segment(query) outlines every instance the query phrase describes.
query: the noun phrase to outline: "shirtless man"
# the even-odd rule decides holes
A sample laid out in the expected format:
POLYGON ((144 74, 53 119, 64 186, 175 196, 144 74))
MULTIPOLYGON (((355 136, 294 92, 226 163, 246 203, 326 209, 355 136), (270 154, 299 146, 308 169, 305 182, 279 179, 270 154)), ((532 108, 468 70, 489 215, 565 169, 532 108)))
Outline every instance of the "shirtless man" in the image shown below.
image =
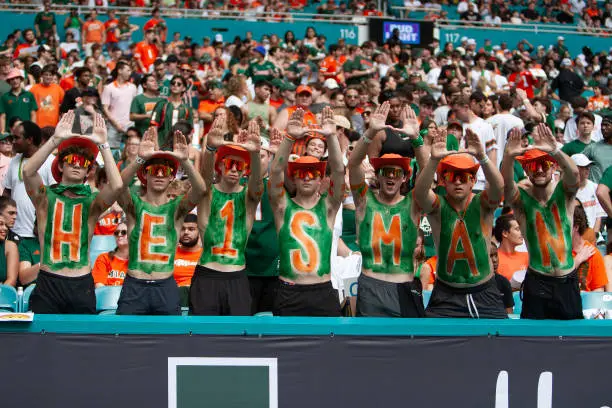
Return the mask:
POLYGON ((62 117, 56 128, 54 135, 27 161, 23 169, 23 177, 27 191, 35 206, 38 217, 38 233, 42 253, 40 270, 35 288, 29 301, 34 313, 49 313, 92 314, 96 312, 96 302, 93 277, 90 270, 89 247, 95 225, 101 214, 115 202, 122 189, 122 181, 109 147, 104 120, 100 114, 94 114, 93 134, 87 137, 71 134, 75 116, 72 110, 62 117), (89 186, 84 184, 87 174, 100 150, 109 183, 99 192, 92 192, 89 186), (45 187, 37 171, 56 147, 59 152, 52 165, 52 172, 59 184, 45 187))
POLYGON ((221 121, 216 119, 207 135, 206 148, 203 154, 203 177, 207 187, 205 196, 198 206, 198 222, 204 249, 193 276, 189 297, 190 313, 196 315, 251 315, 251 299, 249 283, 246 272, 245 252, 248 237, 254 222, 257 208, 263 191, 259 154, 261 148, 259 127, 254 120, 249 122, 247 130, 242 129, 237 136, 238 144, 230 144, 224 141, 221 121), (241 178, 250 172, 247 187, 241 184, 241 178), (219 183, 213 184, 213 176, 216 171, 219 183))
POLYGON ((189 159, 189 146, 184 135, 179 131, 175 131, 173 143, 174 150, 170 152, 156 150, 157 129, 151 126, 145 133, 139 147, 138 158, 120 173, 126 187, 136 174, 143 187, 143 194, 125 188, 118 201, 127 216, 129 243, 129 255, 128 270, 118 303, 117 314, 133 314, 176 315, 180 314, 180 307, 178 287, 173 277, 175 253, 179 235, 185 215, 195 208, 204 195, 206 186, 189 159), (192 183, 190 193, 170 199, 167 193, 168 187, 174 179, 180 165, 192 183))
POLYGON ((494 278, 494 270, 489 256, 494 212, 501 202, 503 193, 503 180, 493 160, 489 159, 477 134, 470 129, 466 129, 466 148, 458 152, 448 151, 446 147, 446 135, 444 131, 437 133, 433 138, 431 149, 431 157, 418 177, 415 186, 415 197, 418 204, 426 214, 431 225, 438 258, 437 267, 437 279, 426 311, 428 317, 507 318, 500 294, 494 278), (473 189, 476 182, 476 173, 481 166, 488 184, 482 193, 474 194, 473 189), (437 169, 438 178, 446 191, 446 195, 435 194, 430 187, 437 169))
MULTIPOLYGON (((420 211, 414 202, 412 192, 407 197, 401 194, 402 185, 409 179, 411 174, 410 159, 396 154, 385 154, 378 158, 371 159, 380 188, 376 190, 369 189, 365 181, 365 176, 362 166, 368 146, 379 131, 386 128, 386 117, 390 108, 389 102, 384 102, 370 118, 370 126, 356 146, 349 159, 349 178, 356 209, 357 236, 362 257, 362 272, 359 278, 359 287, 357 299, 357 316, 403 317, 425 317, 421 288, 414 280, 414 266, 413 257, 419 229, 420 211)), ((401 132, 410 139, 422 167, 426 159, 423 147, 423 139, 419 134, 419 125, 412 108, 406 107, 402 113, 404 127, 401 132)))
POLYGON ((313 129, 304 125, 302 109, 297 109, 290 117, 287 126, 287 134, 280 145, 272 165, 270 177, 270 199, 274 213, 279 242, 280 267, 279 274, 279 284, 274 305, 274 314, 284 316, 340 316, 340 306, 337 292, 333 289, 330 278, 330 262, 334 221, 343 199, 344 189, 344 168, 339 144, 336 134, 332 108, 326 107, 322 113, 322 129, 316 130, 327 138, 329 153, 328 161, 331 172, 329 193, 319 194, 321 181, 325 174, 326 163, 311 156, 304 156, 288 164, 288 159, 295 141, 304 139, 313 129), (294 198, 289 197, 284 188, 285 169, 296 185, 296 194, 294 198))
POLYGON ((521 318, 542 319, 583 319, 579 282, 572 254, 572 234, 575 199, 579 186, 579 170, 571 159, 557 147, 553 134, 546 124, 540 123, 532 134, 535 146, 521 147, 521 131, 515 128, 511 132, 505 150, 505 156, 502 163, 502 171, 506 185, 505 190, 506 201, 511 205, 526 243, 529 255, 529 265, 522 288, 523 300, 521 318), (516 159, 520 162, 528 177, 517 184, 514 180, 513 164, 516 159), (553 181, 553 174, 557 164, 563 175, 561 180, 557 182, 553 181))

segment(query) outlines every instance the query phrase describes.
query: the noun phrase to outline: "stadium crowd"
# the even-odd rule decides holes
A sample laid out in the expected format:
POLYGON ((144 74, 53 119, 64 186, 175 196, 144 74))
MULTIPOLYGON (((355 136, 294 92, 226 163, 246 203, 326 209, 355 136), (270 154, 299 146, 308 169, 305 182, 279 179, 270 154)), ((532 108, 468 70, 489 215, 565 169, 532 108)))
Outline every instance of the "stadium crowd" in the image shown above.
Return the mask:
MULTIPOLYGON (((0 52, 0 280, 15 287, 37 283, 29 302, 35 313, 95 313, 95 287, 123 285, 118 314, 178 314, 182 304, 193 314, 246 315, 269 310, 279 315, 339 316, 345 292, 343 278, 360 276, 356 310, 343 312, 366 316, 505 318, 513 309, 512 291, 522 290, 524 318, 581 319, 580 291, 612 291, 612 245, 604 257, 599 250, 612 223, 612 116, 610 110, 612 52, 584 47, 579 55, 571 55, 561 36, 549 47, 534 48, 526 39, 513 46, 462 38, 459 45, 434 43, 419 49, 402 44, 396 32, 383 45, 369 40, 360 45, 331 44, 311 26, 301 38, 291 31, 255 38, 250 33, 227 42, 221 35, 196 41, 187 33, 170 33, 157 8, 142 28, 110 9, 102 17, 94 7, 82 18, 75 9, 62 23, 48 2, 29 28, 12 32, 0 52), (425 311, 421 291, 434 290, 425 311), (130 40, 137 30, 143 30, 143 41, 130 40), (64 24, 65 38, 58 37, 57 24, 64 24)), ((572 1, 560 6, 588 16, 594 4, 572 1)), ((610 2, 597 18, 607 27, 610 19, 610 2)), ((476 3, 459 2, 463 17, 476 3)), ((531 2, 520 16, 530 16, 531 2)))

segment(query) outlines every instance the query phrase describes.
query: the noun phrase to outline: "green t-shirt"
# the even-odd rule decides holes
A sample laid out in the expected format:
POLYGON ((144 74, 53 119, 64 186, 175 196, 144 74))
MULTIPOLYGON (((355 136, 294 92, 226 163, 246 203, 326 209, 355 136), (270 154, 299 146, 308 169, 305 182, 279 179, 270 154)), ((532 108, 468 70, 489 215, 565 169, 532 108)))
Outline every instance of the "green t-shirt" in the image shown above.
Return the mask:
MULTIPOLYGON (((347 60, 343 65, 343 71, 346 72, 360 71, 364 71, 373 67, 373 63, 367 59, 361 56, 357 56, 354 60, 347 60)), ((357 85, 363 82, 372 77, 372 75, 360 75, 362 76, 348 78, 346 81, 347 85, 357 85)))
POLYGON ((154 107, 150 123, 158 127, 158 142, 161 150, 171 150, 173 142, 171 135, 172 126, 180 120, 187 120, 193 127, 194 113, 192 108, 184 103, 182 103, 176 107, 172 102, 162 99, 154 107))
POLYGON ((590 160, 594 162, 591 166, 589 177, 589 179, 598 184, 601 177, 605 170, 612 166, 612 143, 608 143, 604 140, 602 140, 586 147, 583 152, 590 160))
POLYGON ((171 78, 165 78, 161 83, 159 89, 159 96, 167 99, 170 95, 170 86, 171 78))
POLYGON ((31 266, 39 263, 41 254, 40 249, 40 244, 38 238, 24 238, 22 237, 19 241, 18 248, 19 254, 19 258, 20 262, 25 261, 30 262, 31 266))
POLYGON ((612 191, 612 167, 609 167, 603 174, 601 178, 599 183, 604 185, 611 189, 612 191))
POLYGON ((359 251, 359 246, 357 242, 356 228, 355 215, 355 210, 343 208, 342 211, 342 232, 341 237, 348 248, 352 251, 359 251))
POLYGON ((10 91, 4 94, 0 98, 0 114, 2 113, 6 114, 6 129, 8 129, 9 120, 13 117, 17 117, 23 121, 27 121, 31 120, 31 112, 39 110, 34 97, 29 91, 23 90, 17 95, 10 91))
POLYGON ((278 70, 274 64, 269 61, 263 61, 259 63, 251 63, 246 71, 246 75, 251 78, 254 84, 261 80, 265 80, 270 81, 275 78, 278 74, 278 70))
POLYGON ((36 15, 35 20, 35 24, 38 25, 42 37, 44 37, 45 32, 52 31, 53 26, 56 24, 54 12, 41 12, 36 15))
POLYGON ((561 150, 566 154, 569 156, 571 156, 575 154, 582 153, 584 150, 588 145, 594 143, 592 142, 588 143, 590 144, 585 144, 585 143, 577 139, 574 140, 564 145, 561 150))
POLYGON ((278 276, 279 255, 277 235, 274 222, 274 214, 268 196, 268 180, 264 178, 264 190, 261 201, 257 209, 254 223, 250 235, 248 239, 245 253, 247 273, 250 276, 263 276, 265 277, 278 276))
MULTIPOLYGON (((158 102, 164 99, 160 97, 148 97, 143 94, 139 94, 133 99, 131 104, 130 113, 141 114, 152 114, 154 108, 158 102)), ((150 125, 151 120, 147 118, 147 119, 135 120, 135 126, 143 135, 150 125)))

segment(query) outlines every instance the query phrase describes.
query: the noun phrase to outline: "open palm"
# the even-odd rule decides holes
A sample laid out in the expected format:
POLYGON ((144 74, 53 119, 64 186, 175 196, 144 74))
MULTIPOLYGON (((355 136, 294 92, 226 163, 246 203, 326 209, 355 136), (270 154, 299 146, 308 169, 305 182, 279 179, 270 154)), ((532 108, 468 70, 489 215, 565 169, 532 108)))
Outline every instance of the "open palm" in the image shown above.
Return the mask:
POLYGON ((303 120, 304 116, 304 112, 301 108, 297 108, 292 114, 289 119, 287 126, 287 133, 292 137, 296 139, 300 139, 305 137, 311 130, 310 128, 304 125, 303 120))

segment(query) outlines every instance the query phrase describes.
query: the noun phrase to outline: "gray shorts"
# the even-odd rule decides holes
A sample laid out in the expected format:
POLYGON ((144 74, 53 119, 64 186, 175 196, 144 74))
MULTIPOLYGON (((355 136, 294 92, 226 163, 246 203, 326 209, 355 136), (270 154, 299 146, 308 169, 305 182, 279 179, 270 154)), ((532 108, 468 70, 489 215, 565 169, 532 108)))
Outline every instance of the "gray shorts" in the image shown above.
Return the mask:
POLYGON ((421 287, 420 286, 420 281, 415 281, 403 283, 396 283, 388 282, 377 279, 361 274, 358 280, 358 291, 356 309, 356 315, 360 317, 411 317, 416 318, 425 316, 421 287))
POLYGON ((428 305, 426 313, 428 317, 477 318, 502 319, 508 318, 503 303, 503 296, 497 287, 496 280, 493 278, 488 281, 478 286, 467 288, 458 288, 452 287, 438 280, 436 280, 428 305))

